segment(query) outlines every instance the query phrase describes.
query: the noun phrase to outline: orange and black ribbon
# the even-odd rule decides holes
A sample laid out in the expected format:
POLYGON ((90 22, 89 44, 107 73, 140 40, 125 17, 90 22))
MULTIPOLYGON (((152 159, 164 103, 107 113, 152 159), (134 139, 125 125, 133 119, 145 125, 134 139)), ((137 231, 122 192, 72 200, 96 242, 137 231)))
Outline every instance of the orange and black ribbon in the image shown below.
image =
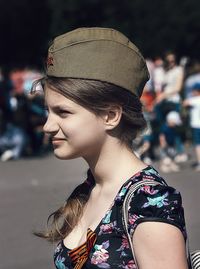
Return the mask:
POLYGON ((87 240, 85 243, 78 247, 72 250, 68 253, 74 266, 74 269, 81 269, 87 260, 90 252, 96 241, 97 237, 95 233, 89 228, 88 227, 87 236, 87 240))

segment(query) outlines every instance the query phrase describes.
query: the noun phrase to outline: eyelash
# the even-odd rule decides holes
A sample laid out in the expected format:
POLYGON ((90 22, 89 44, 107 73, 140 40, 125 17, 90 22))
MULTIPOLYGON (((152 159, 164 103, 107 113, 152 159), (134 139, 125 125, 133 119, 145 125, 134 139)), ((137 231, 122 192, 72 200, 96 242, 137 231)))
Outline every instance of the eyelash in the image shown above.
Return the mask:
MULTIPOLYGON (((55 111, 57 114, 61 115, 72 114, 70 112, 66 110, 59 109, 55 111)), ((45 107, 44 110, 45 110, 47 114, 49 114, 49 110, 48 107, 45 107)))
POLYGON ((59 110, 58 113, 61 114, 70 114, 70 112, 65 110, 59 110))

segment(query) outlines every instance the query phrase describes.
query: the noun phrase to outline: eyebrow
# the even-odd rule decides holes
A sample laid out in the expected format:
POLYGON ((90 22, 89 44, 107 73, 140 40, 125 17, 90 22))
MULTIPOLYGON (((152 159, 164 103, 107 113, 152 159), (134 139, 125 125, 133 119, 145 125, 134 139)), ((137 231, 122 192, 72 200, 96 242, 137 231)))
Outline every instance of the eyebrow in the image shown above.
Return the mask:
MULTIPOLYGON (((73 108, 64 104, 59 104, 61 105, 55 105, 51 106, 51 108, 56 109, 61 109, 59 108, 66 109, 73 109, 73 108)), ((45 109, 46 108, 48 108, 48 106, 46 102, 44 104, 45 109)))

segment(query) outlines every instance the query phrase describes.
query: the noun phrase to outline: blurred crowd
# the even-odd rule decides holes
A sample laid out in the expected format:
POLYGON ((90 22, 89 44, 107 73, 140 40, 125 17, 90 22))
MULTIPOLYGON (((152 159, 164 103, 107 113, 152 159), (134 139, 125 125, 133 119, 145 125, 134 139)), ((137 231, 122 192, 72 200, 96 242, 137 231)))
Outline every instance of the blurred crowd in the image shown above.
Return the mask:
POLYGON ((21 157, 35 156, 39 156, 48 151, 49 145, 48 137, 45 136, 42 130, 42 126, 46 120, 46 113, 44 109, 43 95, 42 92, 35 94, 30 94, 32 83, 42 77, 41 73, 37 71, 28 69, 13 69, 12 71, 6 72, 2 69, 0 80, 0 161, 7 161, 11 159, 17 159, 21 157))
MULTIPOLYGON (((200 171, 200 63, 183 57, 178 63, 174 52, 168 52, 162 57, 157 57, 154 59, 147 59, 147 63, 151 78, 146 85, 141 99, 144 109, 144 113, 148 126, 145 132, 135 141, 133 141, 133 148, 138 155, 148 164, 158 160, 161 171, 166 172, 176 172, 180 170, 180 163, 186 162, 189 158, 186 146, 189 142, 194 148, 196 161, 192 165, 195 170, 200 171)), ((32 83, 44 75, 40 72, 26 68, 27 69, 14 69, 8 72, 2 71, 0 75, 0 161, 6 161, 22 157, 35 156, 40 156, 50 151, 51 147, 49 137, 43 133, 42 128, 47 116, 44 106, 44 100, 43 93, 34 94, 30 94, 32 83)))
POLYGON ((178 64, 177 62, 176 55, 170 51, 165 54, 163 58, 157 57, 153 60, 146 59, 151 78, 146 85, 141 99, 144 106, 144 112, 148 125, 146 133, 142 136, 138 142, 136 151, 145 162, 151 164, 152 161, 159 160, 160 170, 164 172, 176 172, 180 170, 180 163, 186 162, 189 157, 185 145, 189 143, 193 145, 195 153, 195 161, 192 165, 196 171, 200 171, 200 64, 197 60, 193 61, 183 57, 178 64))

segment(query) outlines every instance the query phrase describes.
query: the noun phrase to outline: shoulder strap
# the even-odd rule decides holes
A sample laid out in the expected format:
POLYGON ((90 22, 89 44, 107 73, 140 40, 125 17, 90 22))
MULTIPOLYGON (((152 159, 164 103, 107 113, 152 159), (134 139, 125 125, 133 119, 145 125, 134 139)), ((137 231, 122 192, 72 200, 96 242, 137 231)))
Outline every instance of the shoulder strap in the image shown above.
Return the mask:
POLYGON ((135 255, 134 250, 132 239, 130 233, 129 235, 128 226, 128 210, 130 203, 136 192, 140 187, 145 186, 150 186, 163 185, 162 183, 151 180, 143 180, 132 185, 128 191, 126 195, 123 203, 122 214, 122 219, 125 231, 128 238, 129 244, 131 247, 132 252, 136 267, 137 269, 138 267, 135 255))

